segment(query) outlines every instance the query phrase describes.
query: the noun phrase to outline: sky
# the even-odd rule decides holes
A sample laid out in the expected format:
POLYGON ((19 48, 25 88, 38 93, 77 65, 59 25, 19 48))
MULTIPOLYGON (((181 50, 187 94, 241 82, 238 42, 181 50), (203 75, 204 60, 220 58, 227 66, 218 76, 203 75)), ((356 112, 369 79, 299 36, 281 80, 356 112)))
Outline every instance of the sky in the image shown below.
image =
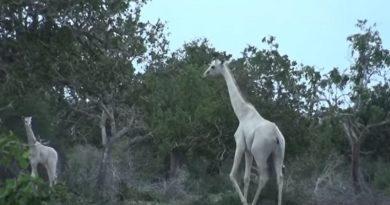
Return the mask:
POLYGON ((355 25, 358 19, 367 19, 369 25, 376 23, 376 28, 379 32, 385 49, 390 49, 390 0, 323 0, 319 1, 313 0, 230 0, 153 0, 143 7, 141 15, 142 20, 148 20, 155 23, 159 18, 166 23, 171 52, 182 47, 184 43, 200 38, 207 38, 212 46, 221 51, 225 51, 235 58, 241 57, 241 53, 249 44, 261 48, 266 48, 266 45, 260 42, 263 37, 271 35, 276 37, 276 41, 279 45, 279 51, 283 54, 287 54, 291 59, 303 64, 316 66, 319 70, 328 70, 334 67, 347 68, 352 64, 353 60, 350 56, 351 52, 349 45, 346 39, 349 35, 357 33, 358 29, 355 25))

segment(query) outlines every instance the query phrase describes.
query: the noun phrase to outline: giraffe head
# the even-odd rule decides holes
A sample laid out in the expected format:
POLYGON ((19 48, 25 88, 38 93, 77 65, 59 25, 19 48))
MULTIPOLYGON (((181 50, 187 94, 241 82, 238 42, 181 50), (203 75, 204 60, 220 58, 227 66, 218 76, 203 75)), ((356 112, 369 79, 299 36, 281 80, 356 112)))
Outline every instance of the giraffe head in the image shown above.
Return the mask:
POLYGON ((32 117, 30 116, 26 117, 24 117, 24 121, 25 125, 27 125, 31 126, 31 123, 32 117))
POLYGON ((203 77, 211 76, 215 76, 222 75, 225 68, 231 61, 232 60, 225 61, 221 61, 217 59, 218 60, 213 60, 210 64, 206 71, 204 72, 203 77))

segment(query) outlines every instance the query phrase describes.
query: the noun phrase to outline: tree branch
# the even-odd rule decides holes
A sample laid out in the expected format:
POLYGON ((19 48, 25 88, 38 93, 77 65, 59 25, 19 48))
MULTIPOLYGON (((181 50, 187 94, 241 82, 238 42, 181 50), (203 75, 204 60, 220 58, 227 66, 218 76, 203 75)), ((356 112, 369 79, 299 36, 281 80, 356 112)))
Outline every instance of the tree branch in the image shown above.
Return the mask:
POLYGON ((216 127, 218 133, 216 137, 216 140, 217 138, 219 144, 222 145, 223 149, 222 152, 219 153, 217 158, 221 161, 224 159, 224 156, 226 152, 226 147, 224 143, 223 143, 221 138, 223 133, 221 128, 220 128, 216 122, 214 122, 214 126, 216 127))
POLYGON ((351 119, 347 119, 347 121, 345 122, 343 122, 343 126, 346 134, 347 134, 348 138, 350 140, 351 146, 354 143, 359 141, 359 139, 356 135, 356 131, 353 126, 354 126, 352 121, 351 123, 351 119))
POLYGON ((96 99, 88 94, 86 94, 86 98, 91 101, 97 104, 99 104, 99 100, 96 99))
POLYGON ((388 124, 390 124, 390 119, 387 119, 383 121, 378 123, 367 125, 366 128, 369 129, 381 126, 388 124))
POLYGON ((110 140, 110 143, 114 143, 120 139, 122 139, 120 138, 126 135, 124 134, 135 135, 141 135, 145 131, 144 127, 136 127, 128 126, 124 128, 120 131, 124 130, 123 131, 121 135, 117 135, 110 140))
POLYGON ((133 126, 135 119, 135 115, 133 115, 130 121, 127 126, 124 127, 113 136, 112 137, 111 143, 112 142, 116 141, 128 132, 130 131, 130 130, 133 126))
POLYGON ((106 127, 107 115, 105 111, 104 112, 103 110, 101 115, 102 115, 100 119, 100 123, 99 126, 101 130, 102 144, 104 146, 106 146, 108 141, 106 127))
POLYGON ((116 135, 117 131, 116 126, 116 121, 114 115, 113 110, 111 106, 107 107, 104 103, 100 102, 99 104, 103 111, 106 112, 107 115, 110 121, 111 131, 111 136, 112 136, 116 135))
POLYGON ((71 109, 82 114, 87 116, 91 118, 101 119, 100 118, 100 116, 96 114, 92 114, 84 110, 71 106, 70 107, 71 109))
MULTIPOLYGON (((4 72, 5 78, 5 82, 8 82, 10 78, 9 72, 4 68, 2 67, 0 67, 0 70, 4 72)), ((1 64, 5 64, 5 63, 1 58, 0 62, 1 64)))
POLYGON ((141 143, 152 139, 152 132, 150 132, 145 135, 139 135, 130 140, 129 143, 128 147, 130 147, 134 145, 135 144, 141 143))
POLYGON ((13 102, 12 101, 7 105, 5 106, 0 108, 0 112, 7 109, 12 108, 13 108, 13 102))

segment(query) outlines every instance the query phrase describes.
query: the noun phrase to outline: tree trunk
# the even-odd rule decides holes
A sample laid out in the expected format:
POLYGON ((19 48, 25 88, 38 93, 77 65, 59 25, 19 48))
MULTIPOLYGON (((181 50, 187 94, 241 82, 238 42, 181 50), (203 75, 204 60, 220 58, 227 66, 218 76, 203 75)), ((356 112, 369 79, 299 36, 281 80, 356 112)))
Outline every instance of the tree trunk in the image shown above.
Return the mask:
POLYGON ((102 140, 103 152, 97 178, 96 185, 96 190, 101 191, 106 189, 106 185, 107 169, 110 158, 110 146, 107 135, 107 130, 106 126, 107 118, 107 114, 103 111, 102 110, 102 115, 100 121, 101 136, 102 140))
POLYGON ((101 161, 99 170, 97 178, 97 190, 104 190, 107 184, 107 168, 108 168, 111 157, 111 152, 110 145, 109 147, 108 145, 103 148, 103 155, 101 161))
POLYGON ((178 172, 177 174, 179 168, 181 168, 185 160, 185 158, 183 150, 179 148, 175 148, 170 152, 169 161, 169 178, 173 178, 177 177, 178 172))
POLYGON ((178 166, 179 168, 179 159, 178 155, 176 151, 172 150, 170 153, 170 165, 169 174, 169 178, 173 178, 176 177, 178 166))
POLYGON ((99 192, 104 191, 104 193, 108 193, 107 190, 109 184, 112 184, 114 178, 108 172, 111 161, 111 154, 112 144, 114 143, 122 137, 127 133, 128 133, 132 126, 135 118, 134 114, 128 125, 123 127, 122 129, 118 131, 116 126, 115 117, 111 106, 107 106, 102 103, 100 105, 102 109, 102 114, 101 114, 99 126, 101 130, 101 138, 103 150, 101 161, 96 183, 96 188, 99 192))
POLYGON ((342 125, 344 125, 344 129, 347 136, 349 140, 349 142, 351 149, 351 169, 352 183, 354 191, 357 194, 361 192, 362 190, 362 179, 360 171, 360 146, 364 133, 357 128, 357 127, 351 119, 349 119, 342 125))
POLYGON ((362 180, 360 173, 360 145, 359 141, 356 141, 352 143, 351 144, 352 153, 351 158, 351 170, 353 186, 355 193, 360 193, 362 186, 361 188, 362 183, 361 178, 362 180))

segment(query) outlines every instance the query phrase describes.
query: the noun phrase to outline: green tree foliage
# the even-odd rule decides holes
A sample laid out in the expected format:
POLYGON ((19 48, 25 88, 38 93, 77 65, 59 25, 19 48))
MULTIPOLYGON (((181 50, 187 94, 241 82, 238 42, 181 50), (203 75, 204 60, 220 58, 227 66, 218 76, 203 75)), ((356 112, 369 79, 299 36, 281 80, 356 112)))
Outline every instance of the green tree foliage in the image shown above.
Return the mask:
POLYGON ((249 46, 244 50, 242 58, 238 59, 236 63, 232 65, 237 73, 237 80, 243 93, 248 96, 249 101, 257 108, 261 115, 270 120, 276 122, 281 129, 286 139, 288 157, 302 152, 301 146, 309 144, 309 134, 310 130, 307 129, 309 123, 315 112, 313 100, 319 91, 314 89, 320 78, 313 68, 307 66, 299 65, 286 55, 279 53, 278 49, 278 45, 275 41, 275 37, 271 36, 263 38, 262 42, 269 47, 266 49, 259 49, 253 46, 249 46), (307 85, 307 80, 313 85, 307 85))
MULTIPOLYGON (((41 204, 41 200, 42 201, 48 200, 48 186, 43 184, 44 183, 41 179, 37 178, 34 179, 27 175, 21 174, 15 179, 6 179, 4 183, 5 184, 1 183, 0 194, 0 203, 2 204, 9 205, 14 204, 18 205, 27 204, 41 204), (34 190, 38 185, 41 191, 43 191, 44 195, 34 190), (46 189, 45 190, 41 190, 41 187, 46 189)), ((1 165, 10 166, 15 160, 20 168, 25 169, 28 164, 28 150, 22 147, 22 145, 15 135, 11 132, 8 134, 2 134, 0 137, 0 161, 1 165)))
POLYGON ((23 169, 27 167, 28 163, 28 160, 27 162, 29 152, 25 149, 22 148, 21 144, 15 135, 11 132, 7 133, 9 134, 2 134, 0 138, 0 162, 5 165, 10 165, 12 161, 12 160, 16 160, 21 167, 23 169))
POLYGON ((388 98, 388 84, 387 80, 389 75, 388 68, 390 65, 390 51, 382 47, 382 41, 379 35, 379 32, 375 30, 375 26, 367 26, 367 20, 359 20, 356 26, 359 28, 360 32, 347 38, 351 46, 351 53, 355 63, 343 73, 336 68, 329 72, 327 89, 329 96, 328 100, 331 110, 330 114, 334 115, 334 119, 339 121, 349 142, 351 153, 351 167, 352 179, 355 191, 358 192, 362 191, 363 178, 361 175, 360 164, 360 154, 366 145, 372 147, 372 143, 366 143, 369 137, 371 142, 382 138, 388 133, 387 129, 390 123, 389 118, 388 106, 385 103, 388 98))
POLYGON ((47 185, 46 185, 44 181, 38 178, 32 178, 26 175, 22 175, 16 179, 8 179, 6 180, 4 188, 0 189, 0 200, 1 204, 8 205, 22 205, 26 204, 39 205, 46 201, 49 201, 50 197, 49 196, 49 189, 47 185))
MULTIPOLYGON (((17 101, 16 110, 18 115, 25 115, 38 114, 39 110, 27 108, 37 103, 37 98, 43 100, 48 106, 37 105, 49 118, 43 118, 47 121, 57 121, 53 116, 64 118, 69 117, 72 122, 73 117, 60 111, 70 103, 74 105, 80 101, 85 104, 87 96, 99 101, 114 101, 131 106, 134 100, 134 95, 130 92, 134 87, 134 64, 149 61, 165 54, 166 42, 163 31, 164 26, 160 21, 155 24, 140 22, 140 10, 146 1, 135 1, 126 0, 122 1, 98 2, 95 1, 69 2, 41 1, 37 2, 25 1, 4 1, 1 5, 0 38, 1 56, 1 94, 6 97, 1 99, 1 103, 17 101)), ((44 116, 39 115, 39 120, 44 116)), ((101 110, 96 112, 100 115, 101 110)))
MULTIPOLYGON (((389 118, 390 110, 390 87, 388 82, 377 85, 373 87, 373 91, 370 94, 370 99, 367 105, 367 109, 364 111, 363 116, 368 116, 364 119, 369 119, 368 123, 373 123, 382 122, 387 118, 389 118)), ((385 124, 382 126, 377 127, 370 132, 368 138, 374 140, 367 140, 363 146, 363 149, 371 152, 374 159, 380 158, 390 160, 390 140, 388 136, 390 136, 390 124, 385 124)))
POLYGON ((184 45, 184 49, 173 54, 167 61, 166 65, 155 71, 149 70, 146 72, 144 85, 146 94, 144 99, 147 116, 146 121, 153 130, 155 143, 158 144, 161 152, 167 154, 173 151, 194 158, 204 157, 215 160, 219 157, 221 161, 224 157, 222 153, 226 152, 226 141, 231 141, 231 137, 225 134, 231 135, 234 130, 228 125, 232 125, 233 117, 228 103, 229 99, 221 81, 217 82, 210 82, 202 79, 202 75, 207 65, 213 57, 226 54, 216 52, 215 49, 210 47, 206 41, 199 40, 184 45))
POLYGON ((59 2, 51 1, 41 1, 37 2, 25 1, 5 1, 0 5, 1 15, 0 25, 1 69, 1 95, 7 96, 0 103, 15 101, 15 112, 4 120, 13 126, 12 118, 20 120, 20 115, 32 115, 41 121, 38 131, 46 126, 46 132, 37 132, 45 134, 56 135, 57 140, 71 145, 76 142, 85 141, 98 145, 103 148, 102 160, 97 185, 104 184, 107 164, 110 162, 111 145, 128 134, 134 127, 143 128, 142 120, 136 110, 137 92, 137 85, 139 81, 135 74, 135 65, 148 64, 165 55, 167 42, 165 39, 164 26, 160 21, 154 24, 140 21, 140 11, 146 1, 119 0, 106 2, 88 1, 59 2), (67 137, 75 140, 70 143, 67 137))

